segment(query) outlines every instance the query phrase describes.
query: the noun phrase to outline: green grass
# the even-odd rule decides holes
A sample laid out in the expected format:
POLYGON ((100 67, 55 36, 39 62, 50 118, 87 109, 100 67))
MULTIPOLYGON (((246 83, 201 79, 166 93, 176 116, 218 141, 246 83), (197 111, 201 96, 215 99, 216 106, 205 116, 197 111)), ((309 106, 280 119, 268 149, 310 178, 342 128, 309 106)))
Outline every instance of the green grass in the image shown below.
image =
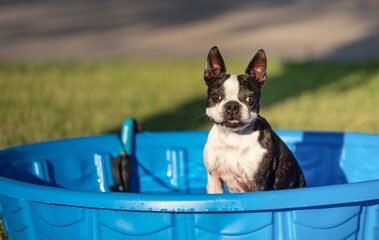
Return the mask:
MULTIPOLYGON (((206 88, 202 78, 205 62, 198 60, 166 60, 164 61, 123 61, 89 62, 21 63, 0 63, 0 149, 14 145, 64 138, 119 132, 122 120, 126 118, 135 118, 149 131, 183 130, 208 130, 212 123, 204 116, 205 108, 206 88)), ((379 133, 379 64, 375 62, 348 63, 320 62, 294 63, 277 61, 271 61, 268 67, 268 81, 263 90, 261 114, 277 129, 290 129, 367 132, 379 133)), ((229 73, 243 73, 248 61, 226 61, 229 73)))
MULTIPOLYGON (((203 61, 187 60, 167 61, 117 61, 82 63, 84 62, 68 62, 29 64, 0 63, 0 148, 21 144, 62 138, 118 132, 123 119, 130 117, 137 119, 149 131, 170 130, 205 130, 210 128, 210 123, 204 115, 204 107, 206 87, 202 79, 204 65, 203 61)), ((377 63, 333 63, 325 62, 293 63, 274 61, 269 63, 268 73, 269 79, 263 91, 261 115, 267 118, 274 128, 291 129, 372 132, 379 132, 379 111, 377 106, 379 100, 379 68, 377 63)), ((244 72, 245 62, 230 61, 226 63, 231 73, 244 72)))
POLYGON ((4 240, 8 239, 6 235, 2 225, 2 221, 0 219, 0 240, 4 240))
MULTIPOLYGON (((204 96, 204 88, 201 76, 202 67, 198 62, 184 61, 152 62, 144 62, 112 62, 78 63, 30 64, 0 64, 0 87, 1 91, 0 102, 0 126, 1 132, 0 147, 24 143, 76 136, 100 134, 118 131, 124 118, 132 117, 146 124, 146 129, 155 130, 171 128, 175 130, 189 128, 183 123, 175 122, 171 119, 160 119, 156 122, 153 118, 162 113, 176 112, 179 106, 204 96)), ((183 115, 190 116, 203 113, 205 109, 194 109, 184 110, 183 115)), ((191 120, 196 121, 197 115, 191 120)))
POLYGON ((379 133, 379 110, 377 106, 379 102, 379 63, 331 63, 323 62, 321 63, 306 63, 300 64, 280 63, 274 66, 271 76, 272 82, 264 90, 262 115, 267 116, 274 128, 314 130, 339 131, 372 132, 379 133))

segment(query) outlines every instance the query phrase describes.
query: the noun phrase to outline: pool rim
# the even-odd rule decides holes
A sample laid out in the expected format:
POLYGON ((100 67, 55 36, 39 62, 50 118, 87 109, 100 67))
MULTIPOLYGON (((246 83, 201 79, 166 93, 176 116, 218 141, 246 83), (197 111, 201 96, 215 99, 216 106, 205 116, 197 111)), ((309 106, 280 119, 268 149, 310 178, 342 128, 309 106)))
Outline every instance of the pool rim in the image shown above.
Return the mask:
POLYGON ((96 192, 91 192, 44 186, 22 182, 0 177, 0 189, 2 189, 0 196, 20 199, 32 202, 52 205, 124 211, 157 212, 233 212, 260 211, 272 211, 288 209, 310 208, 331 206, 336 205, 353 205, 360 202, 379 202, 379 191, 372 191, 378 188, 379 184, 379 180, 373 180, 355 183, 350 183, 298 189, 268 191, 248 193, 226 194, 158 194, 136 193, 96 192))
MULTIPOLYGON (((0 198, 7 197, 43 204, 122 211, 161 212, 235 212, 258 211, 272 211, 288 209, 311 208, 337 205, 372 204, 379 204, 379 191, 374 190, 379 188, 379 179, 352 183, 312 187, 302 189, 280 190, 250 193, 232 194, 216 194, 212 195, 202 194, 180 194, 164 193, 160 194, 136 193, 93 192, 45 186, 13 180, 0 176, 0 198)), ((344 144, 363 145, 373 147, 379 147, 378 141, 379 134, 369 133, 308 131, 294 130, 275 130, 278 134, 301 140, 305 133, 320 134, 320 138, 324 134, 334 135, 339 134, 344 134, 344 144), (368 141, 363 144, 358 138, 364 135, 368 141)), ((119 138, 119 134, 107 134, 101 135, 62 139, 21 145, 3 149, 0 152, 17 151, 18 147, 25 147, 32 148, 37 144, 57 144, 61 141, 72 140, 94 139, 100 137, 114 140, 119 138)), ((142 135, 166 133, 169 138, 171 134, 177 135, 184 132, 151 132, 137 133, 142 135)), ((190 131, 185 134, 207 134, 207 131, 190 131)), ((333 139, 327 139, 328 143, 333 143, 333 139)))

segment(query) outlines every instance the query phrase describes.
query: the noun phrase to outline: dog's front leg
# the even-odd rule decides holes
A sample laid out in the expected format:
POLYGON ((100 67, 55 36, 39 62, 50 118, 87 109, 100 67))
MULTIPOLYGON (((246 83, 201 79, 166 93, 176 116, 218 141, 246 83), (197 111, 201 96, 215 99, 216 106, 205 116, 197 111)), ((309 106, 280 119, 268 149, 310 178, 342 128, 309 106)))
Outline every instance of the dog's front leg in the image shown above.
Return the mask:
POLYGON ((220 194, 224 193, 224 189, 223 184, 218 174, 214 173, 213 174, 208 172, 207 192, 209 194, 220 194))

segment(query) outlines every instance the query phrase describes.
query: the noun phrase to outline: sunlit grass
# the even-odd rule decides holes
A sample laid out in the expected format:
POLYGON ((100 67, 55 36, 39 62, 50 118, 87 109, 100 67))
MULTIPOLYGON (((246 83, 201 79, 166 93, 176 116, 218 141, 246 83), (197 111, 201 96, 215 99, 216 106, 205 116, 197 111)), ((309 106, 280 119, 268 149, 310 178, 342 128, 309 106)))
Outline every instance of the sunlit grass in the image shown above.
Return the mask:
POLYGON ((262 115, 267 117, 274 128, 298 129, 303 130, 346 131, 369 132, 379 133, 379 111, 377 105, 379 102, 379 96, 377 93, 379 89, 379 65, 376 63, 359 63, 354 64, 340 63, 330 63, 324 62, 322 63, 292 64, 288 64, 279 71, 274 73, 271 85, 264 89, 262 108, 262 115), (279 97, 271 96, 276 93, 279 97))
MULTIPOLYGON (((7 63, 0 63, 0 148, 18 144, 63 138, 117 132, 124 118, 134 118, 143 124, 146 130, 156 131, 163 130, 207 130, 212 125, 204 115, 206 88, 202 78, 205 62, 198 60, 166 60, 164 61, 132 61, 78 62, 34 63, 23 64, 7 63)), ((379 101, 379 70, 377 63, 339 63, 325 62, 295 63, 271 61, 268 68, 269 79, 263 90, 261 114, 277 129, 293 129, 339 131, 379 132, 379 111, 377 105, 379 101)), ((230 73, 243 73, 248 61, 226 61, 230 73)))

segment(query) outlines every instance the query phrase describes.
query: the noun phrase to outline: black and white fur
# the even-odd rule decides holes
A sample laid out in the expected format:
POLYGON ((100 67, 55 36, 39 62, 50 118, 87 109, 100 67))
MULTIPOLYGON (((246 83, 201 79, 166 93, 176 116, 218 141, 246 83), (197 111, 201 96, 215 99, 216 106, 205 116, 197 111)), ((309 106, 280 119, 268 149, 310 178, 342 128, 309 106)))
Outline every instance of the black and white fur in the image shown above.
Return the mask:
POLYGON ((275 134, 266 120, 259 115, 261 90, 267 79, 266 69, 267 63, 265 52, 261 49, 252 59, 243 75, 234 75, 226 74, 226 68, 222 57, 217 47, 213 47, 209 52, 206 67, 204 74, 204 79, 208 87, 208 95, 206 107, 206 114, 214 123, 204 149, 204 163, 208 173, 207 193, 224 193, 224 183, 230 193, 234 193, 307 187, 302 171, 292 153, 280 138, 275 134))

